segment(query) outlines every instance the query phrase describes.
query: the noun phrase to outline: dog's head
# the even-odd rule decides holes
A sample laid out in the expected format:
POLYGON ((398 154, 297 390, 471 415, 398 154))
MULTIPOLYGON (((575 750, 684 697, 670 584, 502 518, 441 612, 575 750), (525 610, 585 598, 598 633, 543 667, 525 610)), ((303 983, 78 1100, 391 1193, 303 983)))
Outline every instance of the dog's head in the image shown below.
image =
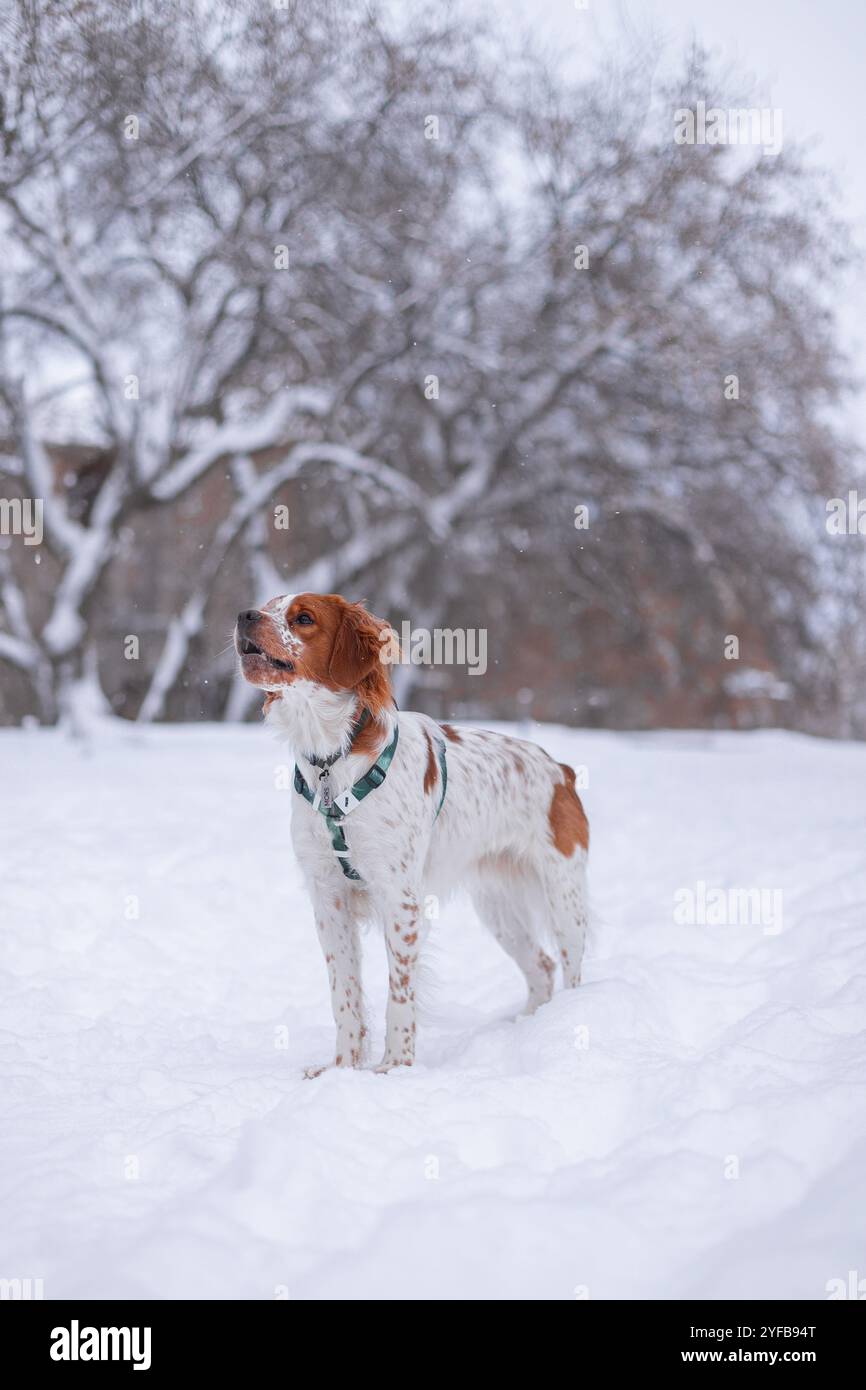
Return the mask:
POLYGON ((339 595, 302 594, 276 597, 259 609, 245 610, 238 615, 234 638, 243 678, 275 697, 296 681, 307 681, 333 691, 358 690, 370 704, 380 705, 391 699, 387 668, 387 644, 391 630, 388 624, 368 613, 360 604, 349 602, 339 595))

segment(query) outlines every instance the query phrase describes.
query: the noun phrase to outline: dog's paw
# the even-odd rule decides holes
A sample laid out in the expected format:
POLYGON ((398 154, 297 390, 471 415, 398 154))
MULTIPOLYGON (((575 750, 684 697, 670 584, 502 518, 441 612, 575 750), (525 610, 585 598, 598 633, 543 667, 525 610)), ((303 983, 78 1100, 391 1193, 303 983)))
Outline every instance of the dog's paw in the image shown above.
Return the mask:
POLYGON ((385 1074, 399 1067, 412 1067, 414 1059, 407 1059, 403 1058, 397 1059, 385 1059, 372 1069, 375 1074, 385 1074))
POLYGON ((361 1059, 360 1050, 353 1047, 349 1052, 338 1054, 334 1061, 304 1068, 304 1076, 308 1079, 314 1079, 328 1070, 335 1069, 351 1069, 359 1067, 361 1059))

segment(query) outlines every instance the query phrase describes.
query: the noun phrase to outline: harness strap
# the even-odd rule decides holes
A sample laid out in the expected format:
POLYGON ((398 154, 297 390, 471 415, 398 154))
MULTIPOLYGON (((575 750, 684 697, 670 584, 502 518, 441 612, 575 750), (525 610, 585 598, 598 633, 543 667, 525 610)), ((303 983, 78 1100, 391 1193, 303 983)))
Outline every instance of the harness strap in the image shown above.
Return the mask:
POLYGON ((442 785, 442 789, 440 799, 434 819, 437 819, 444 803, 447 787, 447 768, 446 747, 445 740, 437 737, 437 753, 440 769, 442 785))
MULTIPOLYGON (((367 795, 382 785, 394 756, 399 736, 399 726, 395 726, 394 737, 367 773, 348 790, 334 799, 331 807, 326 808, 309 788, 297 764, 294 773, 294 787, 325 819, 331 838, 332 847, 346 878, 363 882, 361 876, 351 865, 348 858, 349 850, 343 830, 345 819, 367 795)), ((442 783, 442 789, 434 820, 438 817, 445 799, 447 784, 447 771, 446 748, 444 740, 437 738, 437 751, 442 783)))
POLYGON ((383 783, 397 746, 399 735, 399 726, 395 726, 393 739, 366 774, 347 791, 335 799, 331 807, 327 808, 318 801, 308 786, 297 764, 295 765, 294 784, 296 790, 324 816, 330 833, 332 846, 345 876, 351 879, 361 881, 361 877, 348 861, 348 847, 342 828, 346 816, 368 795, 383 783))

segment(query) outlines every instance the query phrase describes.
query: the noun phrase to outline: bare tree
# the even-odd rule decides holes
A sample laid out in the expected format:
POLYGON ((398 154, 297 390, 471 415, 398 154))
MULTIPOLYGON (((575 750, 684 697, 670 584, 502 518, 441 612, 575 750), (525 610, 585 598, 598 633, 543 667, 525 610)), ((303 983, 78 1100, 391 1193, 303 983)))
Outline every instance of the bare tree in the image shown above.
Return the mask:
MULTIPOLYGON (((29 680, 43 717, 51 718, 93 669, 94 618, 130 524, 177 508, 221 479, 225 496, 151 666, 138 717, 164 716, 212 615, 215 587, 230 556, 245 556, 255 598, 273 587, 361 590, 382 608, 423 613, 430 624, 470 602, 495 624, 543 619, 566 662, 586 654, 585 628, 602 614, 607 640, 644 649, 647 669, 687 681, 703 642, 710 657, 727 633, 759 611, 761 653, 807 704, 816 691, 816 654, 832 657, 832 641, 807 620, 832 572, 821 541, 824 497, 837 480, 842 449, 825 417, 845 385, 826 293, 848 252, 815 177, 788 151, 772 159, 723 146, 676 146, 672 111, 717 93, 717 80, 700 53, 691 55, 680 82, 650 86, 643 65, 571 88, 525 53, 513 60, 458 15, 418 13, 400 23, 360 3, 264 6, 245 0, 206 10, 189 0, 127 7, 101 0, 61 10, 40 0, 18 0, 4 32, 0 214, 10 249, 2 289, 6 453, 12 484, 43 500, 52 578, 48 611, 4 556, 0 656, 29 680), (300 512, 290 564, 275 559, 271 505, 288 488, 300 512), (84 420, 91 465, 68 476, 57 421, 84 420), (581 550, 573 524, 577 505, 591 516, 581 550), (665 604, 683 593, 673 632, 665 604)), ((596 691, 585 687, 573 708, 582 718, 596 691)))

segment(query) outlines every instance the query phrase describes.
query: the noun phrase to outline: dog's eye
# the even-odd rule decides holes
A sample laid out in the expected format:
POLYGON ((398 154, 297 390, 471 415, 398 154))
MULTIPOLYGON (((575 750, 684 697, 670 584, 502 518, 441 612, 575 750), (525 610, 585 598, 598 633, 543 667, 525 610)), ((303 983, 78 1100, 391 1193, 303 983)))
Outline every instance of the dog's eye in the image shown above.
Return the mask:
POLYGON ((309 625, 313 623, 313 619, 307 612, 301 612, 294 621, 301 625, 309 625))

